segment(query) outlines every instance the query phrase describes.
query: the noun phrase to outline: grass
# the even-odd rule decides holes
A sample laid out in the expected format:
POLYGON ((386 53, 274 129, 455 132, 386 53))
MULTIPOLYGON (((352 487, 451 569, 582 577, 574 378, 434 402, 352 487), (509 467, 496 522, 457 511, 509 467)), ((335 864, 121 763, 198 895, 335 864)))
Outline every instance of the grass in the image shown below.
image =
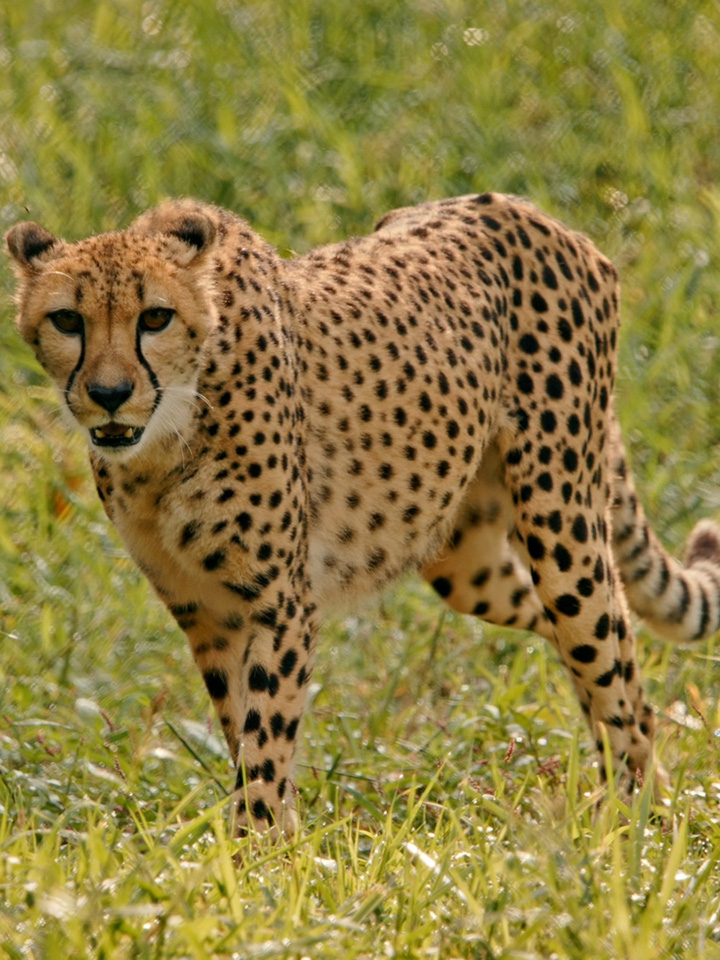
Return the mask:
MULTIPOLYGON (((674 787, 660 815, 645 788, 628 808, 612 795, 597 809, 599 774, 566 677, 545 645, 532 636, 487 629, 444 611, 428 589, 409 579, 376 606, 326 624, 297 776, 303 830, 294 846, 252 848, 229 837, 226 792, 232 778, 206 696, 183 639, 131 564, 97 504, 79 439, 67 435, 45 380, 12 328, 10 301, 4 300, 0 335, 0 952, 11 958, 327 957, 572 958, 720 958, 720 723, 716 643, 679 651, 641 634, 646 687, 660 714, 658 749, 674 787)), ((472 190, 495 189, 521 193, 591 236, 621 266, 624 316, 619 406, 644 502, 662 538, 676 549, 697 517, 720 510, 720 341, 718 334, 720 227, 720 18, 715 4, 620 2, 399 2, 294 0, 292 4, 156 0, 30 1, 0 8, 0 229, 29 216, 70 238, 121 225, 163 195, 192 194, 235 208, 286 253, 367 229, 388 207, 472 190)))

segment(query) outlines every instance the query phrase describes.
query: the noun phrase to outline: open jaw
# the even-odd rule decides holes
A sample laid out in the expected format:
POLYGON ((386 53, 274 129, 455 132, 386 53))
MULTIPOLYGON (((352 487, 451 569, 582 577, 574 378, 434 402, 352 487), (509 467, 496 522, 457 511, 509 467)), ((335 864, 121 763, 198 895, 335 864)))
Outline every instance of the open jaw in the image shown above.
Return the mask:
POLYGON ((136 427, 111 421, 101 426, 90 428, 90 435, 92 442, 95 446, 117 448, 131 446, 137 444, 144 433, 144 427, 136 427))

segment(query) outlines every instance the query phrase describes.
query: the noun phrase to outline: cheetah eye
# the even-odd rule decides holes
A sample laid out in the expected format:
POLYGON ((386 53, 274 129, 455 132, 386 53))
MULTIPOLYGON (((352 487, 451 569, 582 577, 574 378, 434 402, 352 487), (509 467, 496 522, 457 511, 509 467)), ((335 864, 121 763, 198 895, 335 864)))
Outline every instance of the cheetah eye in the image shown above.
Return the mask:
POLYGON ((67 335, 73 335, 82 333, 83 329, 83 318, 81 314, 76 311, 67 309, 60 309, 48 313, 47 316, 58 331, 67 335))
POLYGON ((173 309, 161 307, 147 308, 140 314, 139 321, 139 329, 143 332, 159 332, 167 327, 176 313, 173 309))

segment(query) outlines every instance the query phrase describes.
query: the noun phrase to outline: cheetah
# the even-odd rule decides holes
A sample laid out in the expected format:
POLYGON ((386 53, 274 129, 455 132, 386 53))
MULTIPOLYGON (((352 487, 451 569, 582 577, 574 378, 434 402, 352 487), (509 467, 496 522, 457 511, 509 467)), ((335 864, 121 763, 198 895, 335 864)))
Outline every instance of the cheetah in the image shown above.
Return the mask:
POLYGON ((140 216, 128 229, 67 243, 28 221, 14 226, 5 238, 18 280, 17 323, 87 440, 98 496, 134 559, 187 637, 235 761, 236 828, 291 833, 297 828, 290 778, 314 657, 320 612, 378 591, 405 572, 416 568, 452 607, 495 623, 534 631, 550 639, 569 672, 598 748, 606 730, 617 771, 631 784, 652 762, 653 713, 643 696, 628 603, 656 629, 679 641, 703 638, 720 627, 720 528, 705 520, 692 533, 684 564, 672 559, 653 535, 634 491, 613 406, 618 328, 618 279, 612 264, 585 238, 517 197, 483 193, 391 211, 370 234, 285 260, 234 213, 192 200, 170 200, 140 216))

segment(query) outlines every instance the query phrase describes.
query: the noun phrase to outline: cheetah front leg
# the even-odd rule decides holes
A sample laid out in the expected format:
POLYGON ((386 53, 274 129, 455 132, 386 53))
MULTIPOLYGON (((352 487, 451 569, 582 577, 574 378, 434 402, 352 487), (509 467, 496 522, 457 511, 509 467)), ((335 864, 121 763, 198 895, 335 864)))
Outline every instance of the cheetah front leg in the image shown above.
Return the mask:
POLYGON ((187 634, 195 661, 202 675, 229 746, 236 770, 235 788, 236 794, 237 831, 242 832, 250 823, 261 832, 271 829, 287 834, 295 832, 296 820, 290 780, 298 730, 304 709, 314 650, 315 626, 312 607, 289 589, 276 588, 271 595, 264 592, 261 605, 243 600, 239 594, 248 590, 247 585, 224 583, 228 592, 237 592, 237 599, 220 611, 202 602, 169 606, 187 634))

